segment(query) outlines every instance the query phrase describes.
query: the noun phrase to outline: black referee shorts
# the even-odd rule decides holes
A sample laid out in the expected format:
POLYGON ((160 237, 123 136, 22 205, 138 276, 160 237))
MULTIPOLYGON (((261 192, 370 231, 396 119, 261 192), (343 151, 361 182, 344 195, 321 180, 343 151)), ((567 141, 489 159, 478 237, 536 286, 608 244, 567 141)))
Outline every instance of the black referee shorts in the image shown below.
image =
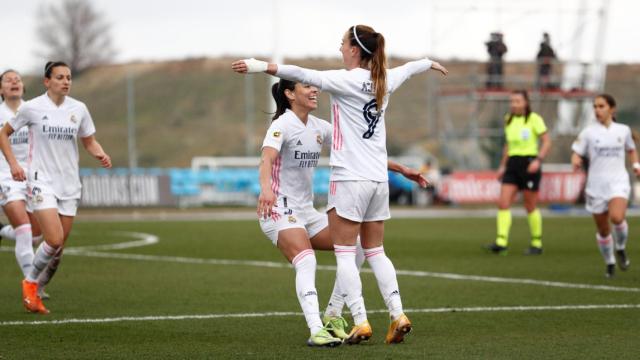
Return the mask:
POLYGON ((523 190, 538 191, 542 174, 541 169, 534 173, 528 173, 527 169, 529 165, 537 157, 533 156, 512 156, 508 158, 505 173, 502 180, 502 184, 513 184, 517 186, 519 190, 523 190))

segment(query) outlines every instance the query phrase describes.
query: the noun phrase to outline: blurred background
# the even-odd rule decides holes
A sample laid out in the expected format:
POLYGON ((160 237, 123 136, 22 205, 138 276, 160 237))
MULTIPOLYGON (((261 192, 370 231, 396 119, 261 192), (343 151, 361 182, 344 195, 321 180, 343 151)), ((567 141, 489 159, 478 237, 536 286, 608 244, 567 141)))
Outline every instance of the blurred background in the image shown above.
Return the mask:
MULTIPOLYGON (((508 109, 509 92, 515 89, 529 90, 533 109, 544 117, 553 140, 552 152, 545 163, 540 200, 561 208, 579 202, 584 175, 570 171, 570 144, 581 129, 594 120, 590 105, 595 94, 605 91, 614 95, 618 103, 617 120, 637 130, 640 120, 640 43, 634 24, 640 5, 630 1, 576 0, 555 1, 501 0, 469 1, 386 1, 348 2, 331 0, 320 2, 284 0, 231 2, 90 0, 2 1, 4 34, 0 70, 15 69, 22 73, 27 89, 25 100, 43 94, 42 73, 46 60, 64 60, 73 67, 74 83, 71 96, 88 104, 98 131, 97 137, 114 160, 114 170, 97 169, 97 163, 82 153, 83 207, 149 207, 254 206, 259 192, 257 168, 262 140, 270 121, 271 101, 268 89, 273 79, 264 75, 239 76, 229 69, 232 60, 253 57, 320 69, 342 68, 339 50, 342 35, 352 24, 367 24, 385 35, 391 67, 425 55, 444 64, 451 72, 447 78, 431 72, 416 76, 394 93, 387 114, 388 154, 403 163, 423 170, 435 186, 424 191, 398 176, 390 176, 392 202, 419 207, 494 203, 500 189, 494 173, 503 147, 503 118, 508 109)), ((318 205, 325 204, 328 187, 328 156, 324 157, 313 181, 318 205)), ((328 95, 323 93, 316 116, 329 120, 328 95)))

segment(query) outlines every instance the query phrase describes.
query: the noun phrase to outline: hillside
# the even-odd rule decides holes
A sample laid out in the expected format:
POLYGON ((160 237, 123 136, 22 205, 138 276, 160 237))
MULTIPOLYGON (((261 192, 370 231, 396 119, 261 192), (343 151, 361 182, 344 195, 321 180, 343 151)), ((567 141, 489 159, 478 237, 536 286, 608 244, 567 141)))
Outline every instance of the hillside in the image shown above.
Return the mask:
MULTIPOLYGON (((137 133, 137 144, 140 167, 188 167, 193 156, 222 156, 245 155, 247 143, 244 106, 245 78, 230 71, 231 59, 190 59, 181 61, 116 65, 95 68, 75 78, 72 96, 87 103, 97 126, 99 140, 112 156, 115 166, 127 166, 126 88, 127 74, 133 74, 135 86, 137 133)), ((427 88, 439 82, 442 91, 468 87, 469 78, 483 71, 484 64, 469 62, 446 62, 452 75, 443 82, 435 72, 415 76, 396 92, 387 113, 388 146, 391 154, 398 154, 415 145, 420 146, 440 156, 440 130, 446 120, 439 111, 432 115, 438 117, 433 129, 428 128, 429 106, 427 88)), ((640 88, 640 65, 614 65, 609 67, 608 76, 614 92, 625 93, 620 99, 620 104, 626 104, 626 111, 638 118, 639 108, 634 99, 640 88)), ((256 122, 250 135, 254 145, 252 155, 258 154, 263 135, 270 121, 267 113, 268 77, 263 75, 253 75, 256 122)), ((335 59, 292 60, 297 65, 321 69, 340 68, 340 62, 335 59)), ((508 64, 506 74, 533 75, 534 67, 530 64, 508 64)), ((39 78, 27 77, 28 98, 38 95, 43 91, 39 78)), ((317 116, 329 119, 328 94, 322 94, 317 116)), ((453 113, 454 121, 468 122, 468 110, 459 109, 453 113)), ((96 166, 95 162, 82 154, 81 166, 96 166)), ((391 60, 391 67, 400 64, 400 60, 391 60)))

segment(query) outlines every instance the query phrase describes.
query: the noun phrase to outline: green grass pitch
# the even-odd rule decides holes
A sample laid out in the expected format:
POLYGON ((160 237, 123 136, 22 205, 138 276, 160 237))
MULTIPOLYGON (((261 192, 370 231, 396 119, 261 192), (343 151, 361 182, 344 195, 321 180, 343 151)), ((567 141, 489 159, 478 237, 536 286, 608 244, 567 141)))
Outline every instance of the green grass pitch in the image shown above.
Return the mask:
MULTIPOLYGON (((275 312, 300 312, 294 289, 294 272, 291 268, 267 265, 286 263, 253 221, 77 223, 68 244, 70 249, 48 291, 53 298, 45 302, 52 314, 44 316, 24 312, 20 298, 20 275, 9 242, 3 240, 0 256, 0 359, 123 359, 201 359, 226 358, 249 359, 368 359, 372 358, 429 359, 586 359, 634 359, 640 354, 640 219, 629 219, 631 238, 628 246, 632 267, 609 280, 604 278, 604 265, 597 249, 594 224, 590 218, 549 218, 544 221, 545 254, 535 258, 521 254, 528 245, 527 219, 514 218, 509 255, 497 256, 483 252, 480 247, 494 238, 494 219, 457 219, 391 220, 386 225, 385 250, 398 269, 418 272, 398 276, 405 309, 414 324, 414 330, 403 344, 389 346, 382 343, 389 323, 384 306, 372 273, 362 273, 363 290, 375 336, 365 345, 330 348, 307 348, 308 331, 302 315, 264 314, 275 312), (72 252, 73 247, 113 244, 135 241, 122 231, 157 235, 159 242, 147 246, 72 252), (525 311, 480 309, 473 312, 450 311, 432 312, 428 309, 453 308, 510 307, 539 305, 542 309, 525 311), (636 305, 631 308, 550 310, 548 306, 605 305, 614 304, 636 305), (509 283, 484 281, 485 277, 529 279, 561 283, 558 287, 543 283, 509 283), (629 289, 575 288, 572 284, 602 285, 629 289), (477 278, 452 279, 440 276, 444 273, 482 276, 477 278), (76 323, 33 323, 31 322, 78 319, 76 323), (172 318, 185 315, 205 315, 205 318, 172 318), (89 319, 113 319, 109 322, 85 322, 89 319), (226 264, 211 259, 240 261, 226 264), (267 262, 247 264, 246 260, 267 262)), ((332 288, 335 271, 324 269, 317 272, 317 285, 322 311, 332 288)), ((333 254, 318 252, 319 265, 335 265, 333 254)))

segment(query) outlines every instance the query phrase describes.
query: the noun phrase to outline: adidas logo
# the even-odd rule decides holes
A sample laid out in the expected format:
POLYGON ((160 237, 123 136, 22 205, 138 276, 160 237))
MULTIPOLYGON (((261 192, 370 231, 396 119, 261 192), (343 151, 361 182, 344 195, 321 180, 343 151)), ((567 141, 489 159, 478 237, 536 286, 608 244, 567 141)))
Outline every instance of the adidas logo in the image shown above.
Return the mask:
POLYGON ((301 141, 299 139, 296 145, 299 146, 303 145, 301 141))
POLYGON ((48 120, 48 116, 46 115, 44 115, 42 119, 43 121, 48 120))

